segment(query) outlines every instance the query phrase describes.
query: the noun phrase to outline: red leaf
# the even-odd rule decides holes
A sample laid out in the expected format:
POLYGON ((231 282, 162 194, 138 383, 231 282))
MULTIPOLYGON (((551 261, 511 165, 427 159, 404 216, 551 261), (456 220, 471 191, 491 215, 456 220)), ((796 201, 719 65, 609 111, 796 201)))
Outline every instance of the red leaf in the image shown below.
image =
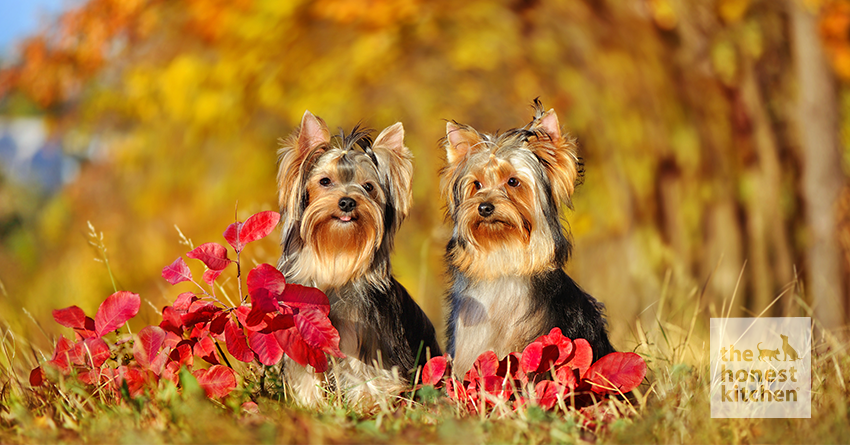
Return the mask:
POLYGON ((244 247, 244 243, 240 240, 240 234, 243 223, 237 221, 227 227, 223 235, 225 239, 237 252, 237 253, 242 251, 244 247))
POLYGON ((447 360, 445 356, 438 356, 432 358, 423 366, 421 378, 422 384, 427 385, 435 386, 442 381, 444 375, 447 368, 447 360))
POLYGON ((215 281, 221 274, 223 270, 215 270, 209 269, 204 272, 203 277, 204 282, 209 286, 212 287, 215 281))
POLYGON ((194 357, 192 349, 192 341, 188 340, 183 340, 171 351, 169 358, 179 365, 185 365, 189 367, 193 366, 193 361, 194 357))
POLYGON ((219 271, 223 270, 231 261, 227 257, 227 251, 225 247, 217 243, 210 242, 201 245, 186 254, 189 258, 197 259, 203 262, 209 269, 219 271))
POLYGON ((530 344, 523 350, 520 364, 524 372, 534 372, 539 368, 542 358, 543 344, 536 341, 530 344))
POLYGON ((73 328, 76 334, 78 339, 90 338, 96 336, 94 324, 94 320, 90 317, 86 316, 82 310, 76 306, 72 306, 64 309, 54 310, 52 313, 55 321, 63 326, 73 328))
POLYGON ((222 334, 224 332, 225 326, 229 318, 228 314, 222 311, 215 316, 210 324, 209 328, 211 333, 218 335, 222 334))
POLYGON ((220 398, 226 396, 236 388, 236 380, 234 371, 227 367, 218 365, 215 365, 206 370, 198 370, 193 373, 201 387, 205 390, 207 397, 214 398, 212 397, 220 398))
POLYGON ((238 319, 243 325, 247 329, 251 331, 259 331, 263 330, 267 327, 266 316, 262 311, 253 311, 252 307, 243 305, 238 307, 234 311, 238 319), (258 319, 258 314, 262 315, 262 319, 258 319), (249 315, 251 319, 249 323, 249 315))
POLYGON ((87 317, 82 309, 77 306, 73 306, 63 309, 53 310, 52 313, 54 320, 59 324, 63 326, 78 329, 86 329, 85 322, 87 317))
POLYGON ((166 331, 159 327, 155 326, 147 326, 140 331, 136 336, 136 341, 133 348, 135 360, 144 368, 151 368, 152 361, 155 360, 166 338, 166 331))
POLYGON ((31 386, 35 387, 43 385, 45 378, 44 372, 41 367, 37 367, 31 371, 29 378, 29 382, 31 386))
POLYGON ((241 405, 242 411, 248 414, 255 414, 255 415, 260 413, 258 405, 255 402, 251 401, 246 401, 241 405))
POLYGON ((277 314, 269 319, 270 313, 266 318, 266 327, 260 330, 265 333, 271 333, 275 331, 281 330, 285 330, 295 326, 293 314, 289 313, 282 314, 277 314))
POLYGON ((281 359, 284 352, 274 334, 265 334, 258 332, 251 331, 248 335, 248 341, 251 348, 256 354, 259 361, 263 364, 269 366, 277 364, 281 359))
POLYGON ((191 292, 184 292, 179 294, 175 301, 173 305, 174 309, 183 313, 185 313, 190 307, 192 303, 199 299, 191 292))
POLYGON ((233 320, 228 320, 228 321, 224 329, 227 349, 234 358, 243 362, 251 362, 254 358, 254 352, 249 348, 246 337, 242 328, 233 320))
POLYGON ((541 342, 535 341, 528 345, 523 351, 520 364, 524 372, 544 373, 549 371, 553 364, 559 357, 559 351, 557 346, 553 345, 545 345, 541 342))
POLYGON ((212 320, 213 316, 222 309, 210 303, 205 302, 200 300, 193 303, 190 307, 188 312, 181 317, 183 325, 188 327, 200 323, 206 323, 212 320))
POLYGON ((179 336, 183 336, 183 324, 181 315, 171 306, 165 306, 162 311, 162 320, 159 325, 163 329, 179 336))
POLYGON ((557 369, 555 376, 555 381, 562 385, 567 387, 572 390, 578 386, 578 381, 576 377, 576 370, 568 366, 562 366, 557 369))
POLYGON ((220 363, 215 346, 215 341, 208 335, 204 335, 194 344, 193 351, 195 355, 212 364, 218 364, 220 363))
POLYGON ((246 282, 251 299, 253 310, 265 313, 276 311, 279 307, 278 302, 278 296, 283 293, 287 285, 283 274, 273 266, 263 263, 251 270, 248 274, 246 282))
POLYGON ((51 360, 47 362, 57 367, 64 372, 69 371, 70 367, 69 354, 74 345, 72 342, 62 336, 60 336, 55 347, 51 360))
POLYGON ((303 340, 296 327, 280 331, 275 331, 274 335, 281 346, 288 356, 301 365, 304 366, 311 365, 315 370, 315 372, 325 372, 328 368, 328 363, 325 355, 322 351, 312 348, 303 340))
POLYGON ((339 333, 332 325, 326 315, 316 310, 308 309, 292 316, 299 333, 305 342, 311 347, 334 355, 340 358, 344 356, 339 349, 339 333))
POLYGON ((316 288, 304 286, 296 284, 289 284, 281 295, 280 300, 284 302, 287 306, 303 309, 309 308, 318 310, 326 315, 330 313, 330 306, 328 298, 322 291, 316 288))
POLYGON ((240 240, 243 245, 263 238, 272 232, 275 228, 280 220, 280 216, 279 212, 273 211, 263 211, 249 217, 241 227, 239 234, 240 240))
POLYGON ((474 370, 477 376, 483 377, 494 376, 497 374, 499 367, 499 361, 494 351, 486 351, 479 356, 473 364, 471 370, 474 370))
POLYGON ((69 353, 69 358, 72 364, 86 366, 92 368, 100 367, 111 355, 109 348, 103 339, 99 337, 92 337, 76 343, 69 353))
POLYGON ((528 375, 522 370, 521 361, 521 354, 517 352, 513 352, 509 354, 499 362, 499 370, 497 371, 497 375, 502 376, 506 376, 519 382, 515 383, 516 387, 524 387, 528 382, 528 375))
POLYGON ((119 291, 110 296, 101 304, 95 317, 95 331, 97 336, 102 336, 123 326, 126 322, 137 314, 140 308, 140 298, 138 294, 125 291, 119 291))
POLYGON ((451 399, 467 402, 469 398, 465 387, 463 383, 452 377, 448 377, 446 381, 446 388, 447 394, 451 399))
POLYGON ((166 330, 166 338, 163 344, 164 347, 169 349, 169 350, 174 348, 183 340, 182 335, 178 335, 172 332, 166 330))
POLYGON ((170 265, 163 268, 162 273, 162 277, 171 284, 174 285, 181 282, 192 280, 191 272, 181 256, 170 265))
POLYGON ((538 404, 545 409, 551 409, 556 405, 563 390, 557 383, 547 380, 545 380, 538 383, 535 388, 535 393, 538 404))
POLYGON ((167 362, 160 375, 161 379, 167 380, 177 385, 179 384, 179 379, 178 374, 180 367, 180 365, 174 362, 167 362))
POLYGON ((629 352, 615 352, 602 357, 590 367, 585 375, 585 379, 592 384, 592 391, 600 394, 621 392, 626 393, 632 391, 643 381, 647 370, 645 361, 637 354, 629 352))
POLYGON ((128 387, 131 397, 137 397, 143 394, 144 390, 148 383, 152 382, 154 379, 153 372, 133 367, 126 367, 122 377, 127 381, 128 387))
POLYGON ((151 360, 150 366, 150 370, 155 374, 159 376, 163 371, 165 366, 168 361, 170 352, 167 348, 158 352, 156 356, 151 360))
POLYGON ((561 328, 555 327, 550 332, 548 335, 544 335, 540 337, 535 341, 543 344, 544 346, 549 345, 554 345, 558 348, 559 354, 555 365, 559 365, 570 359, 574 349, 572 340, 562 335, 561 328))
POLYGON ((574 354, 572 358, 568 363, 573 368, 579 370, 579 376, 584 377, 585 373, 590 366, 593 360, 593 354, 591 346, 585 339, 580 338, 575 340, 574 341, 574 354))

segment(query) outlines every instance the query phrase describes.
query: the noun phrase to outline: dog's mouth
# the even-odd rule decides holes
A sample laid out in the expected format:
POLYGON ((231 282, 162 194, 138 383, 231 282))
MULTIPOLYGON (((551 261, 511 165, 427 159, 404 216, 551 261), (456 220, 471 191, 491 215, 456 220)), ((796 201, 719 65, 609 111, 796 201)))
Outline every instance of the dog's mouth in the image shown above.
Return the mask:
POLYGON ((355 221, 359 219, 352 214, 348 213, 347 214, 335 215, 332 218, 335 220, 345 224, 346 223, 350 223, 355 221))
POLYGON ((488 226, 491 228, 496 228, 496 226, 513 227, 513 224, 507 221, 501 219, 492 219, 483 219, 478 221, 477 226, 488 226))

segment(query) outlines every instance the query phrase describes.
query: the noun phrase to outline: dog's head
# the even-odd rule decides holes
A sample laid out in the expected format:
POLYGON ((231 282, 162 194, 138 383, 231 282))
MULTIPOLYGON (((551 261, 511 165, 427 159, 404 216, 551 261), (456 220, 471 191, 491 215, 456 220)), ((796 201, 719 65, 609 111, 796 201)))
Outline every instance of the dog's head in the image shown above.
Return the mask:
POLYGON ((280 146, 279 157, 278 188, 284 229, 284 254, 303 254, 306 248, 313 260, 309 268, 314 280, 331 285, 340 285, 367 273, 377 257, 388 256, 396 230, 409 211, 411 198, 412 155, 403 143, 404 131, 402 124, 397 123, 383 130, 373 142, 368 131, 355 127, 350 134, 331 137, 324 121, 307 111, 304 115, 299 129, 280 146))
POLYGON ((447 124, 447 133, 443 145, 446 151, 447 164, 442 171, 441 189, 454 225, 453 242, 448 258, 452 264, 468 274, 488 277, 495 273, 532 274, 544 269, 563 265, 570 251, 560 220, 560 204, 568 204, 581 174, 581 164, 576 154, 575 140, 562 133, 554 110, 545 111, 539 101, 535 100, 535 116, 529 124, 497 135, 483 134, 471 127, 452 121, 447 124))

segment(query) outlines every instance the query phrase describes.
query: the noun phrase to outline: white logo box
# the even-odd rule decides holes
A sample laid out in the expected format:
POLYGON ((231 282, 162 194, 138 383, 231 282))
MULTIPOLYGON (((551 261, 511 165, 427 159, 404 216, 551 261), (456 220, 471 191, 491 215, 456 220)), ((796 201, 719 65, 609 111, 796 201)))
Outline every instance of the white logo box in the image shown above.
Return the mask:
POLYGON ((786 317, 782 318, 714 318, 710 319, 711 413, 712 418, 811 418, 811 319, 802 317, 786 317))

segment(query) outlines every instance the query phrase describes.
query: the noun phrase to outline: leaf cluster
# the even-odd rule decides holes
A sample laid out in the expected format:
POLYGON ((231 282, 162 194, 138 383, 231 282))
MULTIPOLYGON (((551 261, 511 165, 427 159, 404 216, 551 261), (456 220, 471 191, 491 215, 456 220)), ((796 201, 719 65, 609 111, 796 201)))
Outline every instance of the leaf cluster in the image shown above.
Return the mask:
POLYGON ((584 339, 569 340, 557 327, 529 344, 521 353, 514 352, 501 359, 492 351, 487 351, 479 356, 460 381, 452 374, 449 356, 445 355, 430 359, 422 369, 420 390, 427 387, 444 388, 446 395, 463 409, 471 413, 483 414, 498 405, 511 407, 516 411, 526 408, 531 402, 549 411, 557 407, 564 409, 568 406, 584 415, 589 425, 603 402, 610 396, 624 396, 636 388, 644 380, 647 370, 646 363, 640 355, 630 352, 616 352, 608 354, 593 362, 593 354, 590 344, 584 339))
POLYGON ((236 304, 226 304, 216 295, 215 284, 222 272, 232 263, 237 264, 237 278, 241 289, 240 254, 248 243, 264 238, 273 231, 279 221, 278 212, 267 211, 253 215, 244 222, 234 222, 224 231, 224 238, 236 253, 236 261, 229 259, 227 248, 217 243, 206 243, 187 253, 187 257, 201 261, 207 267, 202 277, 209 290, 195 280, 186 262, 180 257, 162 270, 162 277, 172 285, 191 281, 198 291, 180 293, 172 304, 163 308, 159 325, 146 326, 135 335, 125 334, 108 339, 104 336, 122 327, 140 311, 140 296, 122 290, 104 300, 93 320, 76 306, 53 311, 55 322, 74 330, 74 342, 60 336, 50 360, 32 371, 29 382, 34 386, 42 386, 59 377, 74 377, 84 384, 108 391, 117 396, 137 397, 158 387, 159 380, 166 380, 181 386, 181 369, 189 369, 209 397, 223 398, 237 387, 237 376, 220 347, 222 342, 232 358, 242 362, 256 362, 268 366, 280 363, 284 354, 303 366, 310 366, 317 372, 325 372, 329 366, 326 354, 344 358, 339 348, 339 335, 328 319, 330 308, 327 296, 318 289, 287 283, 280 271, 268 264, 261 264, 248 272, 246 280, 248 295, 236 304), (202 368, 196 357, 211 366, 202 368))

